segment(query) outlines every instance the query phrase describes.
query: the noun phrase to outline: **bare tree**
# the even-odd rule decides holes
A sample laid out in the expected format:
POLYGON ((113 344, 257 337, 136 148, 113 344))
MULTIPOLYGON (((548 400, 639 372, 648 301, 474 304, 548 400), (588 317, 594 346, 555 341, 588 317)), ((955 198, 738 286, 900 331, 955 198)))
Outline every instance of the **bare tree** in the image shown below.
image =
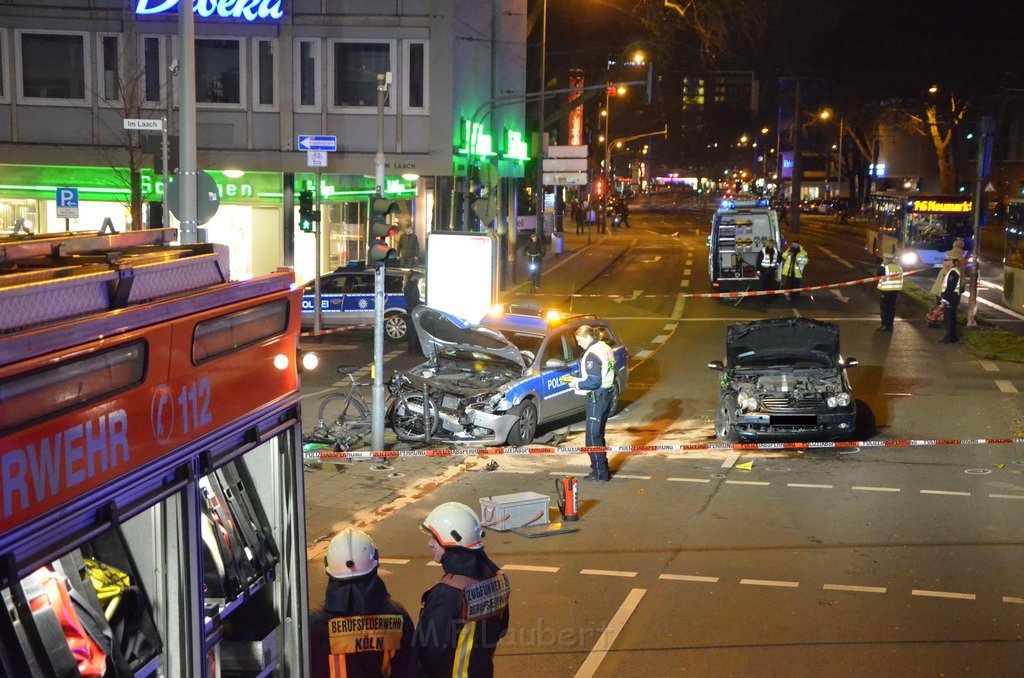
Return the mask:
POLYGON ((969 106, 968 102, 951 93, 944 99, 938 97, 926 99, 919 110, 903 110, 903 127, 913 133, 930 139, 935 150, 942 193, 950 194, 954 192, 956 183, 955 164, 953 155, 954 145, 957 130, 963 121, 969 106))

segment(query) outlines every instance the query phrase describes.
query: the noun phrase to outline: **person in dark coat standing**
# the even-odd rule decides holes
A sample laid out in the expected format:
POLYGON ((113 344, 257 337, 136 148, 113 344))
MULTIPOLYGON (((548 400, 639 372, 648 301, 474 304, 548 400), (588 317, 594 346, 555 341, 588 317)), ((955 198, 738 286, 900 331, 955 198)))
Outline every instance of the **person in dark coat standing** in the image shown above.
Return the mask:
POLYGON ((329 577, 323 606, 310 616, 310 678, 340 678, 345 676, 407 678, 419 677, 416 654, 412 644, 414 627, 411 616, 403 606, 391 598, 385 585, 378 574, 379 557, 374 543, 366 533, 353 528, 346 528, 331 540, 325 558, 325 568, 329 577))
POLYGON ((410 271, 405 273, 403 288, 406 312, 407 332, 407 352, 410 354, 423 355, 415 325, 412 320, 412 310, 422 304, 419 286, 422 276, 416 272, 410 271))
POLYGON ((418 652, 421 669, 427 678, 448 678, 455 676, 470 678, 490 678, 494 675, 493 658, 497 645, 508 629, 510 588, 507 576, 487 556, 483 548, 483 530, 476 514, 469 506, 456 502, 446 502, 431 510, 420 529, 430 537, 428 544, 436 563, 440 563, 444 573, 440 581, 423 594, 420 614, 413 643, 418 652))
POLYGON ((420 253, 419 241, 411 225, 407 225, 404 230, 398 241, 397 247, 400 266, 407 267, 414 266, 418 261, 420 253))
MULTIPOLYGON (((764 248, 758 255, 758 259, 757 263, 760 281, 761 291, 775 291, 778 287, 778 271, 780 260, 780 254, 777 248, 774 240, 768 240, 764 248)), ((774 300, 775 295, 765 295, 762 302, 766 305, 774 300)))
POLYGON ((945 334, 940 343, 955 344, 958 340, 957 312, 961 294, 962 274, 959 268, 960 260, 947 254, 940 275, 943 279, 941 297, 941 303, 943 307, 945 334))

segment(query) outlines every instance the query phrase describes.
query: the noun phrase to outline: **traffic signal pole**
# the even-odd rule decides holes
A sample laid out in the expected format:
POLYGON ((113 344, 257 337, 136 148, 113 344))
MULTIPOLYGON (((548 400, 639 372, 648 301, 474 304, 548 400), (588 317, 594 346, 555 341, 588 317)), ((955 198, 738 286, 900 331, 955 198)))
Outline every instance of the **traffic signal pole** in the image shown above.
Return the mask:
POLYGON ((319 336, 322 324, 321 293, 321 221, 319 217, 321 207, 320 200, 320 193, 321 171, 318 165, 315 177, 316 185, 314 189, 315 201, 315 213, 316 217, 314 221, 315 235, 315 254, 314 312, 314 332, 319 336))
MULTIPOLYGON (((371 443, 374 450, 384 450, 384 414, 385 402, 383 380, 384 353, 383 348, 384 336, 384 295, 385 261, 375 267, 374 286, 374 363, 371 399, 371 443)), ((385 176, 385 158, 383 150, 383 120, 385 92, 387 87, 387 74, 377 73, 377 140, 375 162, 376 196, 382 198, 384 194, 385 176)), ((372 226, 369 237, 373 237, 372 226)))

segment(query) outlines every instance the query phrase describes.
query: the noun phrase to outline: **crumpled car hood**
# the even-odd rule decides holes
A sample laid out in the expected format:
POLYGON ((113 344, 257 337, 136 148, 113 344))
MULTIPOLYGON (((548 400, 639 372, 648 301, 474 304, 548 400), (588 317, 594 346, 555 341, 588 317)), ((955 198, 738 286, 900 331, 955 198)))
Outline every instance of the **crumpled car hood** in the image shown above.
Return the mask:
POLYGON ((518 348, 512 344, 498 331, 470 323, 460 318, 436 309, 422 305, 417 307, 410 313, 425 355, 432 358, 445 354, 470 358, 473 354, 482 354, 503 359, 516 366, 521 370, 525 368, 524 360, 518 348))
POLYGON ((839 331, 836 325, 804 317, 775 318, 728 325, 726 339, 726 353, 729 364, 734 367, 757 356, 780 357, 784 356, 805 357, 813 354, 822 355, 835 365, 839 359, 839 331))

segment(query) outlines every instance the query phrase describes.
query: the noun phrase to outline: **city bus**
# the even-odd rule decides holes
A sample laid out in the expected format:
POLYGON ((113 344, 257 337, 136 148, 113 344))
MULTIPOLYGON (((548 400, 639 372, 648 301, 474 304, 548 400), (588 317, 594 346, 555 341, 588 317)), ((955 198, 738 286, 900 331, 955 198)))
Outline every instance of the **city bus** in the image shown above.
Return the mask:
POLYGON ((1011 199, 1008 203, 1004 242, 1003 273, 1003 299, 1007 307, 1017 310, 1024 308, 1024 199, 1011 199))
POLYGON ((308 675, 308 615, 298 366, 301 296, 290 270, 239 282, 229 282, 227 246, 214 244, 174 245, 174 228, 111 234, 73 232, 32 236, 0 235, 0 570, 0 592, 7 607, 0 615, 0 676, 102 675, 103 664, 119 667, 118 676, 308 675))
POLYGON ((870 194, 866 209, 868 221, 866 246, 868 251, 879 257, 890 254, 898 255, 903 266, 941 266, 945 253, 951 250, 955 239, 963 238, 965 252, 973 252, 972 199, 963 195, 945 195, 887 191, 870 194))

